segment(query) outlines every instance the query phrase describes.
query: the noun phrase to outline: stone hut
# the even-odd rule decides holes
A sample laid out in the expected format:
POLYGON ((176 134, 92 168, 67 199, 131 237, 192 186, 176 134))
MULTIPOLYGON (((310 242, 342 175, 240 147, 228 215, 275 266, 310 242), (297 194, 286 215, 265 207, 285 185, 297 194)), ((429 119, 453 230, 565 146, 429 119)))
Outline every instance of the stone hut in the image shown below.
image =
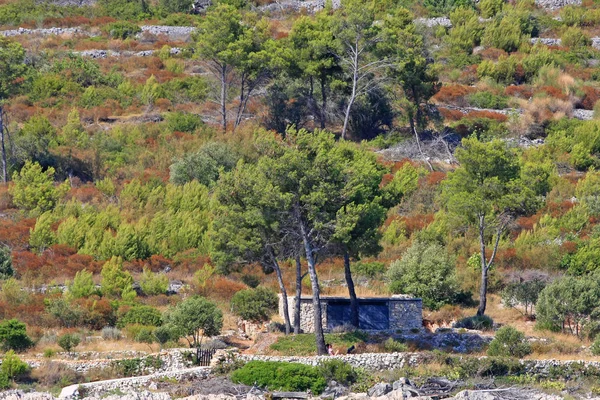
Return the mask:
MULTIPOLYGON (((359 329, 367 331, 409 331, 422 328, 422 299, 403 296, 393 296, 388 298, 359 298, 359 329)), ((350 320, 350 299, 341 297, 321 297, 322 318, 324 330, 331 331, 337 327, 348 324, 350 320)), ((314 332, 314 311, 311 297, 301 297, 300 325, 303 332, 314 332)), ((295 297, 289 295, 287 299, 291 321, 294 323, 294 315, 295 297)), ((283 298, 280 294, 279 301, 279 314, 283 319, 283 298)))

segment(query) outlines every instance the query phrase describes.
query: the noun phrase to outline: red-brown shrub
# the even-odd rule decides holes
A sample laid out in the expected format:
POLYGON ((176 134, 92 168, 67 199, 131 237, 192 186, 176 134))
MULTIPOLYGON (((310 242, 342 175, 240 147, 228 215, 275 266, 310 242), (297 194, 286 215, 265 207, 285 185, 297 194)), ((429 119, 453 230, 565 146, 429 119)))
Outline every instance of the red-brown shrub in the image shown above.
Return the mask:
POLYGON ((582 90, 584 94, 579 104, 580 107, 587 110, 593 110, 596 103, 600 98, 600 90, 589 86, 583 86, 582 90))
POLYGON ((533 95, 533 90, 529 87, 525 85, 510 85, 505 88, 505 94, 508 96, 515 97, 523 99, 528 99, 532 97, 533 95))
POLYGON ((469 86, 461 85, 446 85, 441 87, 439 91, 433 96, 433 100, 439 103, 446 104, 454 104, 460 106, 466 106, 466 100, 463 98, 466 96, 477 91, 477 89, 469 86))

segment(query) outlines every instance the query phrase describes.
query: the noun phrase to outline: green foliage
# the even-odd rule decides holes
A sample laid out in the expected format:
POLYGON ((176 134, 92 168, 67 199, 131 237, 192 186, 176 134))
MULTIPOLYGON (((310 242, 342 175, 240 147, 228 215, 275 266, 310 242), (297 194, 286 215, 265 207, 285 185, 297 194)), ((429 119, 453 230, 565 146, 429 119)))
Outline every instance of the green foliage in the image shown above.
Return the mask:
POLYGON ((26 328, 25 324, 15 319, 3 320, 0 324, 0 347, 4 350, 14 350, 18 352, 23 351, 33 346, 33 342, 26 333, 26 328))
POLYGON ((203 125, 202 118, 198 115, 189 113, 177 112, 167 113, 165 117, 168 127, 171 131, 186 132, 192 133, 196 131, 199 127, 203 125))
POLYGON ((35 226, 30 232, 29 245, 38 252, 40 253, 52 245, 56 243, 56 236, 52 228, 54 221, 54 216, 49 212, 45 212, 37 218, 35 226))
POLYGON ((408 351, 408 346, 405 344, 390 337, 383 344, 384 348, 386 352, 404 352, 408 351))
POLYGON ((503 55, 498 58, 498 61, 495 63, 489 60, 484 60, 477 68, 477 73, 480 78, 489 77, 500 83, 509 84, 514 82, 518 64, 516 58, 512 56, 507 57, 503 55))
POLYGON ((501 18, 497 18, 485 28, 481 41, 484 46, 498 48, 510 53, 516 51, 521 45, 527 32, 523 32, 522 22, 523 22, 519 15, 515 13, 510 13, 501 18))
POLYGON ((104 296, 113 297, 121 297, 122 299, 124 293, 127 293, 133 290, 133 279, 130 273, 123 270, 123 260, 119 257, 113 257, 102 266, 101 275, 102 279, 101 284, 101 291, 104 296))
POLYGON ((64 351, 69 352, 79 345, 81 339, 80 339, 79 335, 75 334, 70 334, 69 333, 59 336, 59 337, 57 341, 58 344, 64 351))
POLYGON ((561 37, 561 45, 571 48, 579 48, 587 46, 591 43, 591 41, 580 28, 574 27, 568 27, 563 33, 561 37))
POLYGON ((120 20, 138 20, 149 19, 151 16, 151 11, 148 3, 144 0, 99 0, 98 3, 102 10, 104 15, 110 16, 120 20))
POLYGON ((325 378, 326 382, 335 381, 342 385, 349 386, 355 383, 358 379, 358 372, 349 364, 341 360, 333 359, 331 360, 326 360, 319 363, 318 368, 321 376, 325 378))
POLYGON ((61 141, 75 145, 79 146, 83 146, 88 143, 88 139, 87 134, 81 123, 80 119, 80 115, 77 109, 73 108, 69 113, 67 119, 67 123, 62 127, 61 141))
POLYGON ((168 313, 166 319, 167 324, 173 328, 173 332, 176 337, 186 337, 191 336, 190 346, 195 346, 199 351, 203 337, 207 337, 214 336, 220 333, 223 323, 223 319, 222 312, 217 308, 216 304, 202 297, 194 296, 187 299, 179 303, 172 309, 168 313))
POLYGON ((173 183, 180 185, 190 182, 194 179, 203 184, 208 186, 217 180, 221 169, 224 171, 229 171, 234 168, 240 157, 238 153, 228 144, 221 142, 210 142, 202 147, 197 153, 189 153, 180 160, 171 165, 170 170, 170 178, 173 183))
POLYGON ((125 359, 113 361, 112 365, 116 371, 117 375, 123 377, 127 377, 138 376, 148 374, 160 368, 164 364, 159 355, 156 356, 149 356, 141 358, 137 358, 125 359))
MULTIPOLYGON (((170 13, 189 13, 192 8, 192 2, 188 0, 159 0, 159 4, 161 8, 170 13)), ((173 25, 172 23, 168 25, 173 25)))
POLYGON ((450 12, 459 7, 468 8, 473 6, 473 2, 470 0, 423 0, 422 4, 424 7, 433 12, 440 15, 446 15, 450 12))
POLYGON ((497 331, 495 336, 488 348, 487 353, 490 356, 511 357, 522 358, 532 353, 531 347, 523 333, 510 326, 504 326, 497 331))
POLYGON ((428 243, 415 241, 407 251, 403 254, 401 259, 396 261, 391 264, 387 274, 390 284, 390 290, 394 293, 400 293, 411 294, 422 298, 425 306, 434 310, 452 302, 458 291, 458 284, 456 280, 453 261, 443 247, 436 243, 428 243))
POLYGON ((1 372, 11 380, 13 380, 29 371, 29 366, 17 356, 13 350, 10 350, 4 354, 1 366, 1 372))
POLYGON ((249 385, 254 385, 271 390, 296 391, 305 391, 309 389, 315 394, 320 394, 324 389, 327 383, 318 368, 300 364, 277 362, 255 361, 250 361, 241 368, 233 372, 231 378, 233 382, 249 385))
POLYGON ((143 272, 140 278, 139 284, 144 294, 148 296, 153 296, 161 294, 166 294, 169 285, 169 281, 168 277, 164 274, 157 274, 153 273, 149 268, 144 267, 143 272))
POLYGON ((408 163, 406 163, 395 173, 392 181, 383 188, 383 201, 386 206, 391 207, 399 203, 402 198, 409 195, 415 191, 418 187, 419 178, 423 172, 423 170, 408 163))
MULTIPOLYGON (((281 336, 270 347, 270 349, 276 351, 282 355, 297 356, 306 356, 316 354, 315 334, 299 334, 297 335, 281 336)), ((366 342, 368 339, 368 334, 360 331, 353 331, 339 334, 325 334, 325 339, 327 343, 346 348, 366 342)))
POLYGON ((572 5, 568 5, 561 8, 560 11, 560 16, 562 23, 570 27, 573 26, 580 26, 584 24, 586 18, 585 17, 586 12, 585 8, 572 5))
POLYGON ((11 383, 10 379, 5 373, 0 371, 0 390, 3 390, 8 389, 11 387, 11 383))
POLYGON ((12 253, 9 247, 4 245, 0 245, 0 280, 8 279, 14 275, 14 271, 12 261, 12 253))
POLYGON ((136 24, 130 22, 124 21, 119 21, 110 24, 104 27, 105 32, 113 39, 119 39, 124 40, 128 38, 133 37, 137 34, 141 32, 141 28, 136 24))
POLYGON ((537 323, 540 328, 555 330, 570 333, 578 336, 582 336, 591 316, 596 315, 597 304, 600 299, 600 286, 596 277, 585 276, 581 277, 566 276, 557 279, 543 289, 538 298, 536 305, 536 311, 537 323))
POLYGON ((146 80, 145 84, 142 89, 141 93, 141 97, 142 103, 150 108, 154 105, 155 101, 160 97, 161 97, 162 93, 160 85, 154 75, 152 75, 146 80))
POLYGON ((386 271, 386 267, 384 263, 375 261, 368 262, 364 261, 359 261, 351 264, 351 269, 352 273, 367 277, 373 279, 381 276, 386 271))
POLYGON ((466 97, 468 101, 471 106, 480 108, 497 109, 502 109, 507 108, 507 103, 508 97, 501 95, 496 95, 488 91, 480 91, 471 94, 466 97))
POLYGON ((24 62, 25 56, 25 51, 21 44, 4 38, 0 38, 0 101, 4 100, 14 93, 27 70, 27 66, 24 62))
POLYGON ((489 317, 484 315, 480 316, 467 317, 457 321, 454 325, 455 328, 461 328, 473 330, 480 330, 487 331, 493 329, 493 320, 489 317))
POLYGON ((96 288, 93 279, 93 273, 88 271, 84 269, 84 270, 77 272, 72 283, 68 285, 68 294, 74 298, 86 298, 96 292, 96 288))
POLYGON ((447 39, 448 42, 455 51, 466 52, 470 54, 475 46, 479 44, 483 30, 476 12, 471 8, 462 7, 458 8, 449 15, 453 26, 447 39))
POLYGON ((546 283, 540 280, 535 279, 533 280, 525 281, 508 284, 502 292, 502 298, 505 305, 513 308, 519 305, 524 306, 526 315, 533 315, 533 308, 536 303, 540 293, 546 285, 546 283))
POLYGON ((232 311, 242 319, 257 322, 267 322, 277 310, 278 304, 278 296, 272 291, 263 287, 257 287, 259 288, 242 290, 236 293, 231 300, 232 311))
POLYGON ((490 18, 496 16, 502 9, 504 5, 504 0, 481 0, 479 3, 479 8, 481 12, 481 16, 484 18, 490 18))
POLYGON ((165 325, 161 325, 163 326, 156 327, 156 329, 154 329, 153 334, 155 341, 160 344, 161 348, 168 342, 172 340, 177 336, 173 334, 173 332, 172 327, 165 325))
POLYGON ((117 326, 121 328, 125 326, 125 325, 136 324, 147 326, 160 326, 162 323, 162 316, 160 312, 156 309, 150 306, 142 305, 136 305, 130 309, 118 319, 117 326))
POLYGON ((568 272, 573 275, 584 275, 584 274, 596 272, 600 266, 600 262, 597 257, 600 257, 600 238, 592 238, 583 245, 579 247, 576 253, 572 257, 568 266, 568 272))
POLYGON ((52 210, 69 189, 69 184, 66 182, 56 187, 54 184, 54 176, 55 172, 54 168, 50 167, 44 172, 40 164, 27 161, 19 173, 15 172, 13 175, 14 186, 10 189, 15 204, 20 208, 34 214, 40 214, 46 211, 52 210))
POLYGON ((590 352, 591 350, 592 355, 596 356, 600 355, 600 335, 597 335, 594 341, 590 347, 590 352))

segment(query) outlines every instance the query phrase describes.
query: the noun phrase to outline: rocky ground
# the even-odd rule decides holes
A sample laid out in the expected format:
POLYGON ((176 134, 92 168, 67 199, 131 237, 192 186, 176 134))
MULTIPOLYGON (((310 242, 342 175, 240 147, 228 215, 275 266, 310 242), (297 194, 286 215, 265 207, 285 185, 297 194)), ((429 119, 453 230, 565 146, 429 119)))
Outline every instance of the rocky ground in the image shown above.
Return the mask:
MULTIPOLYGON (((362 400, 402 400, 406 399, 423 400, 451 399, 464 400, 556 400, 571 398, 558 395, 546 394, 533 389, 509 387, 505 388, 487 388, 471 390, 460 390, 461 382, 455 382, 442 378, 431 378, 423 385, 418 387, 407 378, 402 378, 392 383, 378 383, 365 393, 352 393, 345 387, 334 382, 330 383, 323 394, 313 399, 362 400), (450 394, 459 391, 454 395, 450 394)), ((81 399, 96 400, 169 400, 173 399, 192 400, 268 400, 279 398, 277 393, 267 393, 252 387, 234 384, 225 377, 213 377, 209 379, 183 379, 177 382, 164 381, 148 389, 117 391, 82 396, 81 399)), ((27 393, 21 390, 13 390, 0 393, 0 400, 53 400, 58 399, 48 393, 32 392, 27 393)), ((65 397, 59 397, 59 399, 68 399, 65 397)))

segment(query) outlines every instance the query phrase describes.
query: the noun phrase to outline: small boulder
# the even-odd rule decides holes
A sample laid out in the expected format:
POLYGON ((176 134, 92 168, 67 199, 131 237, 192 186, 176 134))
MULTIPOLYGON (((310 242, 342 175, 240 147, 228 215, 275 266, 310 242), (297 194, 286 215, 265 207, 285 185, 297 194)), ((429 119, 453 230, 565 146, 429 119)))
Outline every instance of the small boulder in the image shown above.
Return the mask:
POLYGON ((401 389, 406 386, 413 388, 415 387, 414 384, 407 378, 403 377, 394 382, 392 386, 393 390, 396 390, 401 389))
POLYGON ((393 390, 392 386, 388 383, 379 383, 377 384, 367 391, 368 396, 371 397, 380 397, 388 394, 389 393, 393 390))

